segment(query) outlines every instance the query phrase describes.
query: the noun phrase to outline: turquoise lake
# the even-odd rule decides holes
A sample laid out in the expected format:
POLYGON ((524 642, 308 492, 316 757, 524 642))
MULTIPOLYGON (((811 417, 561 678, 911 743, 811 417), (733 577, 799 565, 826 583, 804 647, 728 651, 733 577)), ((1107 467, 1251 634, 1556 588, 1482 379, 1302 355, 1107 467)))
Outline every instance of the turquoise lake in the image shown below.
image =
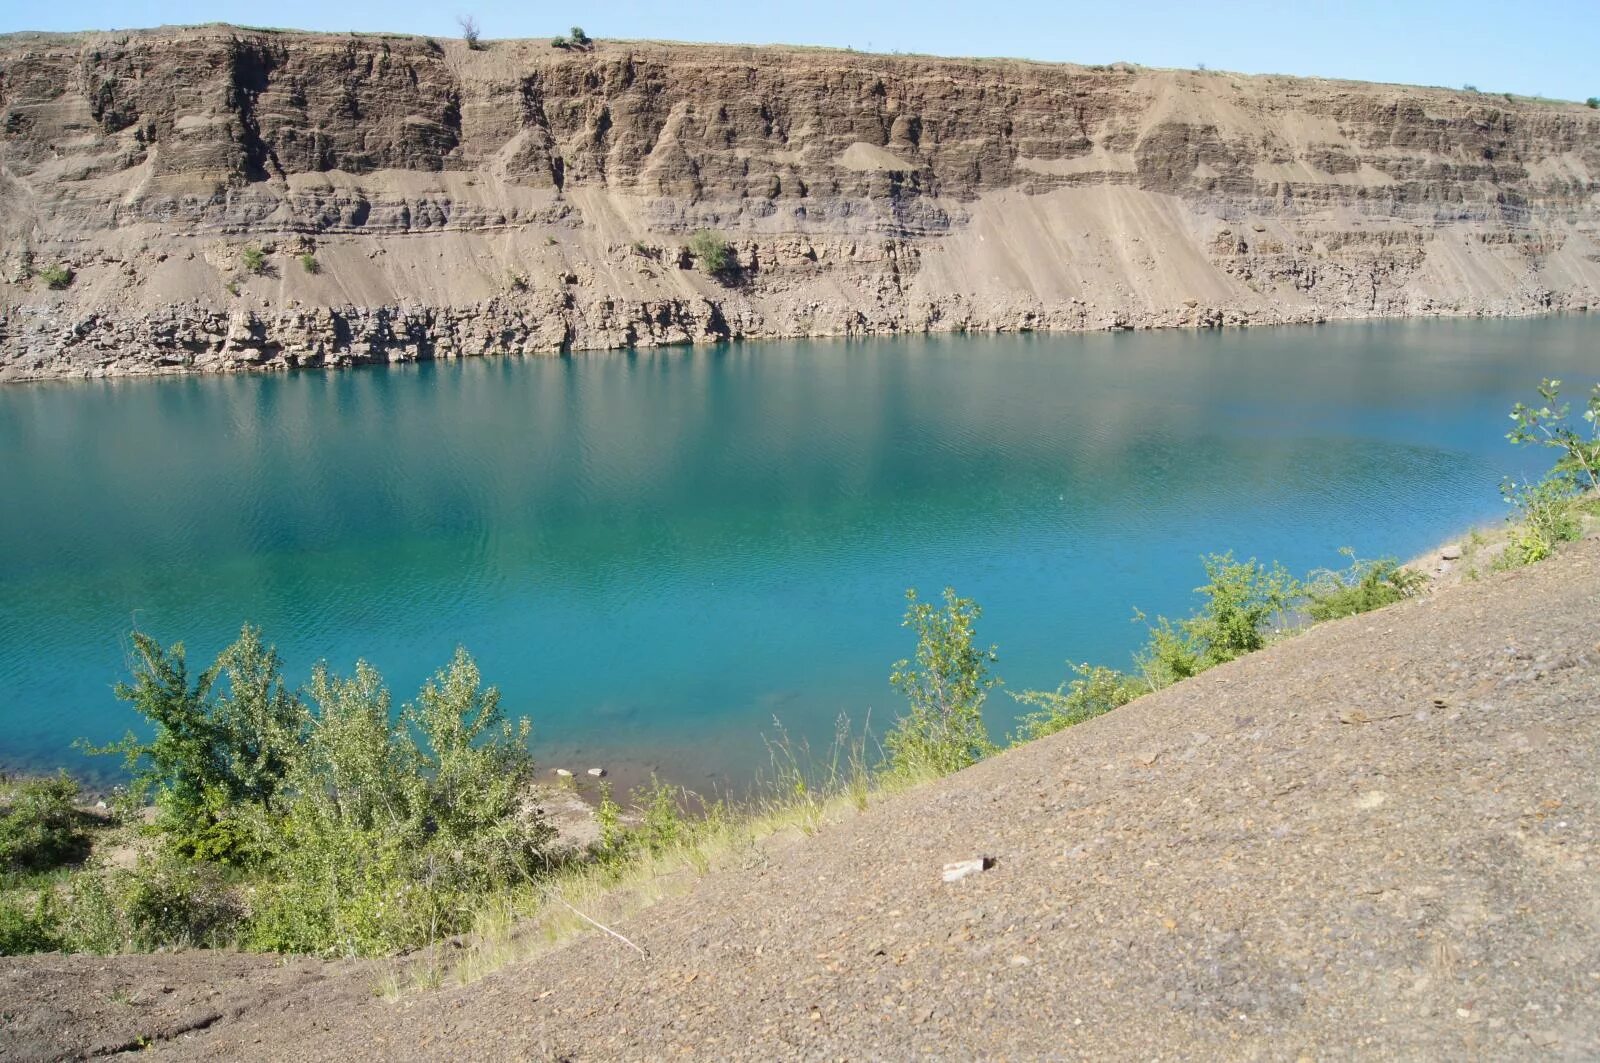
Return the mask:
MULTIPOLYGON (((543 767, 605 764, 625 776, 654 767, 691 786, 756 770, 776 717, 795 735, 825 743, 839 714, 884 725, 897 709, 888 669, 913 646, 899 625, 907 586, 935 596, 947 583, 984 606, 979 636, 1000 648, 998 672, 1012 689, 1057 685, 1071 659, 1123 664, 1144 633, 1131 612, 1187 612, 1206 551, 1279 559, 1296 572, 1338 563, 1341 545, 1367 556, 1413 556, 1472 524, 1502 519, 1501 478, 1543 472, 1549 457, 1509 446, 1507 411, 1545 376, 1565 377, 1574 392, 1600 378, 1600 318, 1353 324, 1308 328, 794 342, 533 359, 494 358, 330 373, 28 385, 0 387, 0 767, 63 767, 109 782, 119 766, 74 752, 73 739, 111 740, 135 722, 113 695, 134 625, 206 662, 248 621, 261 625, 300 682, 319 658, 342 670, 364 656, 384 672, 400 703, 462 643, 514 712, 530 714, 543 767)), ((993 729, 1003 733, 1018 706, 1001 692, 990 700, 993 729)))

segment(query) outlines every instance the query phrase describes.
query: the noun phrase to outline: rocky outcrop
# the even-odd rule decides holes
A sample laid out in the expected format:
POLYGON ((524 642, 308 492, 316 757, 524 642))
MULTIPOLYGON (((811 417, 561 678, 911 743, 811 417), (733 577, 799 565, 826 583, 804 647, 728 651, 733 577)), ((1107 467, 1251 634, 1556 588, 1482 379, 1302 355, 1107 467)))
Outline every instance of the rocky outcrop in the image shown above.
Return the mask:
POLYGON ((878 56, 810 50, 618 43, 565 52, 544 41, 492 42, 484 50, 419 38, 206 28, 0 39, 0 379, 302 366, 764 337, 963 330, 1201 326, 1413 314, 1516 314, 1586 308, 1600 301, 1600 113, 1578 105, 1428 89, 1215 73, 878 56), (687 236, 701 227, 726 235, 733 266, 710 275, 687 249, 687 236))

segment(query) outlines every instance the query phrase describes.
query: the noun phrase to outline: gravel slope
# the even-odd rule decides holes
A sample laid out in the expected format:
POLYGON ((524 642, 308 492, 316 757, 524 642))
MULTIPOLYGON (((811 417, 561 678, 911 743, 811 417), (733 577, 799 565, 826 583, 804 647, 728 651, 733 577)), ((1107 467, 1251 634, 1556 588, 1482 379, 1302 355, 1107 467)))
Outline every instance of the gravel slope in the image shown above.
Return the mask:
POLYGON ((650 952, 648 959, 597 933, 463 989, 418 992, 391 1004, 373 995, 371 968, 200 955, 113 960, 56 957, 5 962, 0 990, 9 1001, 63 1000, 52 1024, 27 1007, 0 1031, 0 1055, 22 1057, 119 1044, 89 1013, 171 1036, 157 1050, 190 1058, 904 1058, 908 1056, 1050 1058, 1592 1058, 1600 1053, 1600 775, 1600 541, 1588 540, 1556 560, 1314 631, 1086 724, 872 808, 742 870, 718 874, 618 927, 650 952), (161 993, 139 988, 135 1005, 93 1003, 113 978, 134 981, 154 977, 213 983, 212 1019, 184 1034, 161 993), (940 882, 944 862, 983 855, 994 867, 954 885, 940 882))

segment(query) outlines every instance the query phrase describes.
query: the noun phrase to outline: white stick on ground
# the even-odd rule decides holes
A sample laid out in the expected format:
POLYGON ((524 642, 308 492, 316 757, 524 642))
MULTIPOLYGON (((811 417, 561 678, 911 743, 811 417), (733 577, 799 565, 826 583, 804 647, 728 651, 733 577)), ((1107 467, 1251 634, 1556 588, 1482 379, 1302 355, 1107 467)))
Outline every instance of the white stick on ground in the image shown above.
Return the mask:
POLYGON ((563 899, 559 899, 561 903, 575 914, 589 923, 632 948, 642 956, 648 958, 649 953, 621 934, 588 916, 563 899))

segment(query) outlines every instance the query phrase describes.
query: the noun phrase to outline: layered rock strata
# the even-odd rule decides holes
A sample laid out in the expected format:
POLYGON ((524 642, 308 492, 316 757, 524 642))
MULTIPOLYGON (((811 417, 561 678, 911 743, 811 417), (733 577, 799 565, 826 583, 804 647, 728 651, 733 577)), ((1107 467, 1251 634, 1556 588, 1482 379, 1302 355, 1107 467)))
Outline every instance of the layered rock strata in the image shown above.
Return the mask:
POLYGON ((0 379, 292 367, 789 336, 1220 325, 1439 314, 1509 315, 1600 306, 1600 113, 1580 105, 1433 89, 1216 73, 882 56, 816 50, 607 42, 580 52, 537 41, 460 42, 201 27, 112 34, 0 36, 0 379), (688 245, 700 228, 727 240, 729 267, 713 274, 688 245))

